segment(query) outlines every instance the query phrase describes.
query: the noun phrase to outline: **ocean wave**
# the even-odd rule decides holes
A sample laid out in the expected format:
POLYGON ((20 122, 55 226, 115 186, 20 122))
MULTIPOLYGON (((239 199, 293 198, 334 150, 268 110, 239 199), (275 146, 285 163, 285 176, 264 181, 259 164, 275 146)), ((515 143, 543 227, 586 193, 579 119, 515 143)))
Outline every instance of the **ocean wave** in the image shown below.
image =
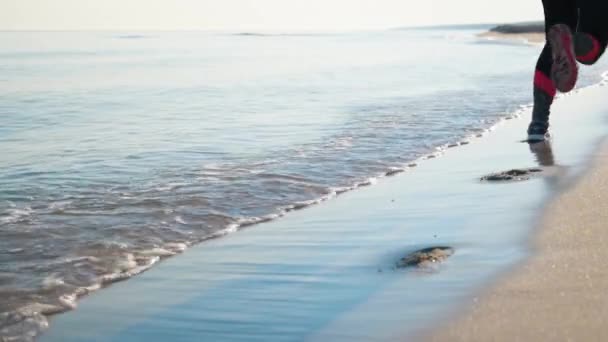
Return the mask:
MULTIPOLYGON (((102 274, 91 280, 88 286, 74 286, 66 282, 64 278, 56 274, 48 275, 42 282, 42 288, 45 292, 55 294, 56 297, 46 297, 47 302, 30 301, 12 310, 0 313, 0 341, 29 341, 34 339, 48 328, 48 316, 75 309, 79 298, 98 290, 110 284, 128 279, 149 269, 163 258, 180 253, 187 249, 187 243, 167 243, 162 247, 141 251, 136 254, 128 253, 114 263, 114 271, 102 274)), ((101 262, 100 258, 90 257, 67 258, 59 262, 66 263, 72 263, 80 261, 95 262, 101 262)), ((31 296, 36 299, 41 296, 31 296)))
MULTIPOLYGON (((127 243, 114 241, 102 241, 89 247, 95 254, 59 258, 48 262, 45 267, 49 269, 64 269, 66 264, 71 269, 79 269, 87 275, 79 277, 88 283, 84 285, 73 285, 67 277, 58 273, 52 273, 41 281, 41 288, 55 296, 47 298, 47 302, 31 302, 4 313, 0 314, 0 336, 7 338, 28 336, 33 338, 49 326, 46 316, 76 308, 78 299, 113 283, 131 278, 148 270, 162 260, 184 252, 191 245, 237 232, 241 229, 277 219, 295 210, 300 210, 332 199, 344 193, 375 184, 383 178, 396 176, 416 167, 425 160, 437 158, 455 148, 469 144, 489 133, 504 121, 518 118, 531 107, 526 105, 494 122, 488 122, 489 126, 481 132, 463 136, 451 142, 430 148, 429 152, 399 165, 388 166, 384 170, 365 178, 352 181, 350 185, 327 187, 317 186, 315 191, 324 193, 313 198, 276 207, 273 212, 259 216, 235 217, 218 212, 206 214, 208 219, 223 224, 223 228, 208 234, 190 236, 186 241, 168 242, 149 248, 141 249, 127 243), (96 269, 97 274, 89 272, 96 269)), ((218 176, 230 176, 250 174, 252 164, 246 167, 233 164, 206 165, 199 174, 214 174, 218 176)), ((309 179, 300 175, 283 174, 265 171, 255 174, 261 180, 275 180, 312 186, 309 179)), ((7 211, 11 222, 30 216, 35 212, 30 208, 20 209, 10 207, 7 211)), ((47 206, 54 211, 65 210, 74 206, 74 201, 54 201, 47 206)), ((184 184, 168 182, 165 186, 157 186, 153 191, 164 192, 169 188, 175 190, 181 188, 184 184)), ((187 226, 189 221, 181 215, 173 215, 174 221, 187 226)), ((608 78, 608 73, 604 73, 604 83, 608 78)), ((137 192, 132 195, 137 198, 137 192)))
MULTIPOLYGON (((519 81, 511 82, 508 74, 498 73, 492 83, 480 76, 465 87, 460 82, 450 91, 449 71, 441 73, 441 87, 422 82, 423 95, 394 95, 408 92, 388 76, 402 70, 392 65, 361 65, 368 57, 363 55, 356 65, 339 66, 349 71, 343 75, 334 65, 304 81, 301 86, 288 89, 288 96, 301 96, 303 87, 317 89, 318 82, 330 82, 329 103, 320 102, 322 89, 315 90, 315 96, 300 109, 309 117, 321 107, 341 112, 336 121, 320 129, 314 125, 314 138, 303 140, 277 132, 284 126, 268 127, 258 132, 249 127, 232 129, 231 106, 226 107, 226 94, 213 88, 213 98, 203 98, 202 103, 189 103, 188 92, 200 94, 198 85, 189 90, 180 84, 173 97, 158 99, 171 110, 190 112, 197 122, 209 114, 225 117, 218 127, 231 131, 219 141, 191 138, 202 135, 197 127, 175 126, 180 146, 159 138, 168 122, 179 121, 169 114, 150 140, 139 144, 138 125, 131 124, 144 117, 143 110, 134 112, 125 130, 130 138, 118 145, 105 165, 100 140, 86 141, 87 146, 95 144, 93 163, 80 163, 77 177, 62 177, 61 173, 46 177, 46 173, 13 173, 2 185, 15 187, 5 210, 0 207, 0 225, 4 234, 0 246, 16 271, 3 274, 1 291, 11 300, 0 304, 0 311, 9 310, 13 315, 0 324, 0 336, 4 336, 4 327, 13 326, 10 334, 20 329, 43 329, 45 315, 73 309, 81 296, 144 272, 165 259, 183 252, 192 245, 238 231, 332 199, 343 194, 408 172, 422 164, 482 138, 503 122, 521 116, 497 112, 524 98, 519 81), (242 145, 235 154, 226 143, 240 134, 263 138, 270 128, 278 138, 270 151, 242 145), (346 84, 358 84, 348 77, 367 77, 378 70, 382 73, 381 82, 350 89, 346 84), (391 90, 384 93, 371 91, 374 86, 386 83, 391 90), (426 86, 449 89, 424 95, 426 86), (26 176, 41 184, 13 183, 26 176), (188 103, 188 107, 168 107, 173 102, 188 103), (171 146, 190 153, 170 154, 171 146), (154 147, 148 154, 133 151, 154 147), (341 92, 350 94, 340 99, 341 92)), ((285 110, 285 117, 291 116, 289 99, 278 89, 264 89, 264 83, 252 82, 251 88, 239 86, 231 89, 242 95, 252 89, 253 96, 244 98, 250 111, 285 110), (259 98, 263 101, 257 108, 253 102, 259 98)), ((150 112, 162 112, 154 101, 148 103, 136 93, 118 94, 118 99, 112 99, 112 92, 105 90, 90 98, 83 92, 70 101, 71 108, 92 108, 88 101, 116 101, 110 108, 124 100, 137 100, 137 106, 150 106, 150 112)), ((271 34, 244 32, 238 35, 252 38, 274 36, 308 36, 312 34, 271 34)), ((76 152, 64 160, 58 160, 47 167, 78 162, 76 152)), ((115 56, 115 52, 95 50, 89 56, 101 57, 115 56)), ((78 53, 57 51, 56 57, 78 58, 78 53)), ((49 107, 60 111, 62 102, 58 100, 49 107)), ((290 78, 279 85, 289 88, 294 83, 290 78)), ((300 118, 294 117, 296 130, 302 125, 300 118)), ((28 127, 25 122, 17 122, 13 127, 28 127)), ((48 55, 35 53, 36 58, 48 59, 48 55)), ((77 131, 76 122, 69 121, 70 127, 77 131)), ((607 83, 608 74, 604 72, 602 85, 607 83)), ((228 81, 216 88, 230 87, 228 81)), ((149 88, 137 90, 148 94, 149 88)), ((301 81, 295 73, 292 80, 301 81)), ((214 125, 203 129, 216 130, 214 125)))
POLYGON ((21 222, 29 218, 33 214, 34 210, 28 206, 24 208, 10 208, 6 210, 4 214, 0 215, 0 225, 11 224, 21 222))

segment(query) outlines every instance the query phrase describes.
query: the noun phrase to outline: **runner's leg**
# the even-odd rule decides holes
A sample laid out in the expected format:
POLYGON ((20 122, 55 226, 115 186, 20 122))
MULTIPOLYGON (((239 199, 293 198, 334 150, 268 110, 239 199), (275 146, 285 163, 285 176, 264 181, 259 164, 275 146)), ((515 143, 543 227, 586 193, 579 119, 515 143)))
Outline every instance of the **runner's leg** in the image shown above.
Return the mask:
MULTIPOLYGON (((554 82, 551 78, 551 72, 553 65, 553 59, 551 45, 547 41, 538 59, 535 70, 533 91, 534 99, 534 104, 532 116, 532 120, 528 129, 529 140, 543 140, 549 126, 549 122, 550 108, 557 90, 554 82)), ((578 11, 574 0, 542 0, 545 16, 545 31, 547 36, 552 26, 558 24, 564 24, 573 29, 577 27, 578 11)))
POLYGON ((578 4, 580 9, 580 16, 579 20, 578 31, 575 36, 575 49, 578 61, 584 64, 589 65, 594 64, 601 56, 604 52, 608 43, 608 22, 605 15, 608 14, 608 1, 604 0, 578 0, 578 4))

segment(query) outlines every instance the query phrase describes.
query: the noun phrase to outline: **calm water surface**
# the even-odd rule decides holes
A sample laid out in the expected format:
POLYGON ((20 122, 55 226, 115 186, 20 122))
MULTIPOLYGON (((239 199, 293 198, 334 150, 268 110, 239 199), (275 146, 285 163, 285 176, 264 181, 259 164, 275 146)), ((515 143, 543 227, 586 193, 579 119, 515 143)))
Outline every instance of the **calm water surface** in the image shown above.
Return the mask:
MULTIPOLYGON (((105 284, 140 273, 162 258, 179 253, 191 245, 332 197, 338 193, 372 183, 374 179, 405 168, 419 157, 482 132, 531 101, 531 76, 540 47, 479 40, 474 30, 440 30, 436 29, 332 34, 233 34, 194 32, 136 34, 116 32, 0 32, 0 262, 0 330, 11 328, 31 311, 53 312, 71 309, 77 297, 105 284)), ((580 85, 596 83, 607 62, 585 69, 580 85)))

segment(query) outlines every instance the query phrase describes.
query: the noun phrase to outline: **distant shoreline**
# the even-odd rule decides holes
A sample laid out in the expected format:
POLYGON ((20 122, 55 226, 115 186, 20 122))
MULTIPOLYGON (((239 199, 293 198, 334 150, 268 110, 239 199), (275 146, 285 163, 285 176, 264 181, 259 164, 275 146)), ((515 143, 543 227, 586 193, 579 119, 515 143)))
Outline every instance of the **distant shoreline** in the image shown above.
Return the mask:
POLYGON ((544 22, 527 22, 523 23, 503 24, 494 27, 490 29, 490 32, 493 32, 505 34, 522 34, 539 33, 544 34, 545 31, 544 22))
POLYGON ((490 40, 516 41, 519 41, 530 44, 540 44, 544 43, 545 39, 545 35, 542 33, 523 33, 519 34, 509 33, 501 33, 488 31, 477 35, 478 37, 483 38, 490 40))
POLYGON ((544 22, 527 22, 523 23, 504 24, 493 27, 486 32, 480 33, 478 37, 494 40, 508 40, 523 41, 532 44, 542 44, 545 40, 545 33, 544 22))

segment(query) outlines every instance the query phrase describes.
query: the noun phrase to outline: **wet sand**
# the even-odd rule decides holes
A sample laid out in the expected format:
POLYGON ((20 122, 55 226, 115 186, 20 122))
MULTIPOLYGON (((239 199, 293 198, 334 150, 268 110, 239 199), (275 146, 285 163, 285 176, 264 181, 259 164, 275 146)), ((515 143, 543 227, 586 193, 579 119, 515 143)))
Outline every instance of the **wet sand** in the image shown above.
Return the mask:
POLYGON ((604 142, 593 154, 594 162, 590 170, 576 182, 568 187, 548 205, 542 218, 538 224, 539 228, 531 243, 532 257, 502 277, 486 290, 468 301, 464 306, 467 310, 453 315, 454 319, 435 332, 428 335, 428 340, 439 341, 603 341, 608 331, 608 271, 605 266, 608 255, 606 245, 608 239, 608 143, 604 142))
POLYGON ((539 341, 543 340, 594 341, 603 341, 608 332, 608 269, 606 269, 608 232, 608 143, 597 153, 595 166, 580 182, 560 196, 550 205, 542 222, 542 227, 534 242, 535 253, 533 258, 482 296, 473 300, 471 311, 441 332, 433 337, 432 341, 539 341))
POLYGON ((535 150, 521 142, 530 112, 525 110, 522 118, 505 121, 487 136, 473 139, 467 144, 449 149, 434 158, 421 161, 412 170, 381 180, 375 185, 343 195, 333 200, 198 246, 142 275, 85 298, 77 310, 52 318, 50 329, 41 341, 190 341, 201 340, 262 341, 297 340, 340 341, 390 341, 416 335, 469 304, 469 299, 490 282, 527 256, 527 241, 533 223, 545 201, 584 171, 596 143, 606 132, 605 114, 608 110, 604 88, 598 87, 557 101, 553 113, 554 143, 535 150), (435 267, 396 269, 396 263, 408 253, 433 246, 453 247, 453 255, 435 267), (522 181, 498 183, 482 182, 481 177, 499 171, 531 167, 542 167, 542 175, 522 181))

